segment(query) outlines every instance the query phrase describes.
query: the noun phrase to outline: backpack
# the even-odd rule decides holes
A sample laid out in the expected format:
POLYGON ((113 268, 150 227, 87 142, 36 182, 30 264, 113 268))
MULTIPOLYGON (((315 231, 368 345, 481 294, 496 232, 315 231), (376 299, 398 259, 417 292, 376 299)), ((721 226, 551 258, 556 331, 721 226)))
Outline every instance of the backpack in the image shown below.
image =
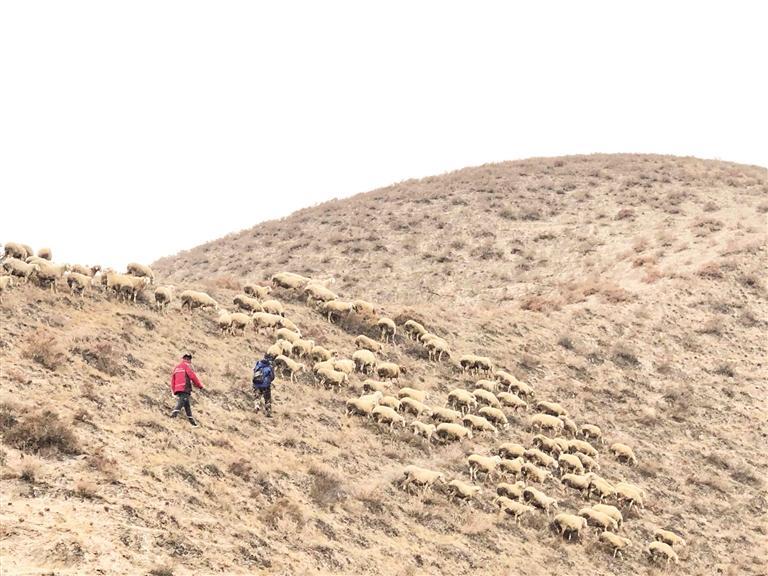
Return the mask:
POLYGON ((263 384, 265 379, 264 369, 266 368, 268 373, 270 368, 269 364, 262 361, 259 361, 255 366, 253 372, 253 377, 252 382, 253 386, 258 386, 263 384))

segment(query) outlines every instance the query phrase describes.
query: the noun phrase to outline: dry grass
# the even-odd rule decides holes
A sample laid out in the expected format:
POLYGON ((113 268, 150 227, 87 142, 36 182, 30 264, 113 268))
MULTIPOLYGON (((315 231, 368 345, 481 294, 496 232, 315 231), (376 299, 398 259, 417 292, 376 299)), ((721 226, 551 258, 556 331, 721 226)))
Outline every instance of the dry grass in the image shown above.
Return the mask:
POLYGON ((15 413, 4 404, 0 418, 0 431, 3 435, 3 441, 10 446, 17 448, 25 452, 46 455, 62 454, 69 455, 81 453, 79 443, 72 429, 60 419, 57 414, 49 410, 38 411, 22 415, 15 413))
POLYGON ((33 360, 47 369, 53 371, 59 369, 65 362, 67 357, 64 349, 53 332, 46 328, 39 328, 26 339, 26 344, 23 351, 24 356, 33 360))

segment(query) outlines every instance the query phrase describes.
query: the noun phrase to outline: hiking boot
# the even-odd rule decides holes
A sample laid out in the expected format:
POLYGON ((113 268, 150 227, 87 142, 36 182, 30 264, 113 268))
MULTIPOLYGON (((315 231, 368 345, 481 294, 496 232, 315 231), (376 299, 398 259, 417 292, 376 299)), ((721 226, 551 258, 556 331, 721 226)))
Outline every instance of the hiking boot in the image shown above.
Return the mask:
POLYGON ((188 419, 189 423, 194 427, 198 427, 198 424, 194 418, 190 416, 188 419))
POLYGON ((180 411, 176 409, 175 409, 170 413, 170 417, 172 418, 176 418, 178 415, 180 411))
POLYGON ((272 416, 273 416, 271 411, 267 411, 265 414, 267 418, 272 418, 272 416))

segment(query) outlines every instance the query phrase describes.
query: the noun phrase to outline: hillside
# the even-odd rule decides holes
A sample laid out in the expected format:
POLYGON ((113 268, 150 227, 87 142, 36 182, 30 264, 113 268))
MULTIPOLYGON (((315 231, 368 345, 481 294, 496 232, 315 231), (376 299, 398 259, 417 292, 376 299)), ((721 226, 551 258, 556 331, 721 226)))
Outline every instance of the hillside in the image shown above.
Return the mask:
MULTIPOLYGON (((480 499, 466 506, 450 502, 440 488, 424 498, 404 492, 395 483, 405 465, 418 464, 468 481, 466 456, 489 453, 505 440, 531 445, 527 421, 536 410, 508 414, 510 426, 497 436, 477 435, 469 442, 430 445, 415 436, 344 415, 344 401, 356 392, 319 389, 307 375, 275 385, 276 417, 270 421, 253 413, 248 381, 251 362, 275 340, 271 334, 221 335, 210 312, 181 313, 178 302, 163 316, 144 303, 126 304, 95 290, 83 298, 23 284, 3 293, 0 307, 1 573, 224 574, 662 574, 643 552, 655 528, 672 528, 686 539, 675 574, 764 574, 766 569, 766 382, 766 225, 768 178, 766 169, 685 158, 622 155, 529 160, 484 166, 398 185, 310 208, 154 263, 163 282, 203 289, 227 305, 246 280, 261 281, 284 269, 321 279, 344 299, 365 298, 401 324, 412 317, 449 342, 453 361, 430 362, 422 347, 401 335, 379 355, 408 369, 397 384, 426 390, 430 406, 444 405, 452 388, 471 388, 479 376, 462 373, 455 364, 460 354, 482 353, 535 389, 536 399, 558 401, 577 422, 599 425, 608 443, 597 444, 601 477, 635 483, 647 492, 645 510, 626 509, 623 534, 634 542, 623 558, 613 558, 592 531, 569 543, 551 530, 545 513, 536 512, 517 525, 493 507, 494 484, 486 481, 480 499), (207 392, 194 397, 199 429, 166 417, 172 405, 167 383, 170 370, 184 350, 192 350, 207 392), (613 441, 633 446, 639 465, 617 463, 607 449, 613 441)), ((290 291, 274 290, 303 335, 349 358, 358 333, 376 334, 366 317, 354 314, 334 325, 290 291)), ((587 501, 575 490, 552 480, 538 487, 558 500, 561 511, 577 512, 587 501)), ((364 377, 354 374, 350 386, 357 389, 364 377)))

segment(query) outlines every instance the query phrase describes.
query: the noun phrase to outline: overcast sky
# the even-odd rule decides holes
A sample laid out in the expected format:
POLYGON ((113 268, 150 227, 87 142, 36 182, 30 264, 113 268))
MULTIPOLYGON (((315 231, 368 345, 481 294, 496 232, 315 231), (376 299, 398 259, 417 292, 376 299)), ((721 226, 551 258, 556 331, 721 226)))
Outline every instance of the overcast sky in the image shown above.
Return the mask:
POLYGON ((492 161, 592 152, 648 152, 700 156, 768 166, 767 11, 764 2, 415 2, 206 2, 182 1, 2 2, 0 8, 0 240, 51 246, 56 260, 120 266, 131 260, 146 262, 331 198, 347 196, 396 182, 492 161))

